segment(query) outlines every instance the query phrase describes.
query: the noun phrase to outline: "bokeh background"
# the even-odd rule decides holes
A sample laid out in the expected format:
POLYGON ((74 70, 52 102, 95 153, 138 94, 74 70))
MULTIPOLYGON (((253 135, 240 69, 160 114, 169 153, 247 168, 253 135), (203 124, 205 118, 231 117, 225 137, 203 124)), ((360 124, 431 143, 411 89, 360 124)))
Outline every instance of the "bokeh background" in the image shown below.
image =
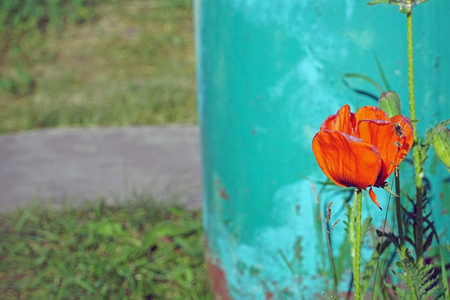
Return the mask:
POLYGON ((197 119, 195 87, 195 70, 192 4, 190 0, 121 1, 81 0, 31 0, 23 1, 1 0, 0 5, 0 133, 54 126, 96 126, 183 123, 195 123, 197 119))

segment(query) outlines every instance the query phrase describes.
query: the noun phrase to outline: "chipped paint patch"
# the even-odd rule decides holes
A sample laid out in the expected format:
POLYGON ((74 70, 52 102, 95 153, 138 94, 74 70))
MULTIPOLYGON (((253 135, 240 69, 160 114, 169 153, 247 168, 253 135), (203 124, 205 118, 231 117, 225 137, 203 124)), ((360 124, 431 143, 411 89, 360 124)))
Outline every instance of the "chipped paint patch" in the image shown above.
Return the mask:
POLYGON ((219 265, 219 264, 214 262, 210 260, 208 263, 208 272, 210 281, 211 289, 215 298, 215 299, 228 300, 232 300, 227 286, 227 282, 226 275, 223 269, 219 265))
POLYGON ((212 258, 210 252, 207 241, 205 244, 205 257, 207 265, 207 269, 209 277, 210 288, 213 295, 214 299, 227 300, 232 300, 228 287, 226 272, 222 269, 220 260, 212 258))
POLYGON ((265 294, 265 300, 269 300, 274 299, 274 294, 271 292, 267 291, 265 294))

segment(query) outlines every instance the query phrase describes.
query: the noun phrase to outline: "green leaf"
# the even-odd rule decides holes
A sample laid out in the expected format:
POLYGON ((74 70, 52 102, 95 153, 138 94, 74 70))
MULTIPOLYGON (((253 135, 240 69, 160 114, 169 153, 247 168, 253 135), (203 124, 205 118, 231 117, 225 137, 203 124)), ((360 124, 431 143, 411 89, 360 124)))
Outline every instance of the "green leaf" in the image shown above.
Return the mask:
MULTIPOLYGON (((436 271, 433 265, 422 265, 416 262, 411 256, 410 252, 406 252, 398 251, 399 255, 400 261, 396 262, 397 266, 403 270, 404 274, 396 274, 398 277, 400 279, 406 283, 413 299, 426 299, 435 293, 441 288, 440 283, 437 276, 434 276, 436 271)), ((402 293, 401 291, 399 295, 399 289, 395 289, 398 296, 402 293)))
POLYGON ((378 58, 378 57, 374 52, 374 57, 376 61, 377 67, 381 77, 386 90, 391 90, 391 89, 388 82, 383 69, 381 63, 378 58))
POLYGON ((416 5, 430 1, 428 0, 418 0, 413 2, 415 3, 414 4, 416 5))
POLYGON ((343 75, 345 76, 343 77, 350 78, 356 78, 364 80, 371 84, 376 88, 382 93, 385 91, 375 80, 365 75, 357 73, 348 73, 343 75))
POLYGON ((387 284, 388 287, 394 291, 395 291, 397 297, 402 300, 405 299, 411 299, 411 295, 407 293, 407 292, 396 286, 395 285, 387 284))
POLYGON ((363 295, 364 295, 368 288, 372 277, 376 272, 376 270, 380 255, 377 251, 374 251, 371 258, 365 265, 361 278, 362 278, 361 285, 361 291, 363 295))
POLYGON ((384 4, 388 4, 397 5, 397 2, 392 0, 373 0, 366 4, 371 5, 384 4))
POLYGON ((432 240, 433 242, 433 236, 434 236, 433 234, 429 234, 428 237, 427 237, 425 242, 423 248, 424 249, 426 250, 430 245, 431 247, 432 240))
POLYGON ((399 196, 395 194, 391 189, 389 184, 387 183, 385 183, 382 187, 384 190, 390 194, 395 197, 397 197, 399 196))
POLYGON ((367 233, 368 232, 371 225, 372 217, 370 216, 365 219, 364 219, 361 229, 362 234, 362 238, 364 239, 367 233))

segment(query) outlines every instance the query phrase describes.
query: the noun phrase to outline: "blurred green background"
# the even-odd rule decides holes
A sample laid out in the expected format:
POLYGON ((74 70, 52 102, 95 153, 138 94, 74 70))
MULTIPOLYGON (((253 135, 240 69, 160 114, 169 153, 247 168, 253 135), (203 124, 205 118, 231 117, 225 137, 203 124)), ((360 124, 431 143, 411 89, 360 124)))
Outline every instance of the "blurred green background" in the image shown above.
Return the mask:
POLYGON ((0 133, 45 127, 66 126, 116 126, 146 124, 195 123, 197 119, 195 89, 195 59, 191 0, 120 1, 116 0, 0 0, 0 133))
MULTIPOLYGON (((192 5, 191 0, 143 0, 137 1, 99 0, 0 0, 0 134, 47 127, 100 126, 119 126, 149 124, 197 123, 192 5)), ((95 199, 81 207, 74 208, 69 204, 65 208, 56 210, 41 204, 7 213, 0 212, 0 299, 210 299, 203 257, 203 238, 200 212, 155 203, 150 195, 135 195, 120 205, 106 205, 102 199, 95 199)))

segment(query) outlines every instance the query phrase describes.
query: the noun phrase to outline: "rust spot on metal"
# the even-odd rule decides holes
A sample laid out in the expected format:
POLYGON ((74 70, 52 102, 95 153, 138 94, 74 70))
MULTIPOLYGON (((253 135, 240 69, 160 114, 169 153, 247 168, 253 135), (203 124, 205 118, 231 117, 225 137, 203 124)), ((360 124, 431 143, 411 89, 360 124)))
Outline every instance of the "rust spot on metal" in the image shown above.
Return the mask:
POLYGON ((216 190, 219 194, 220 197, 225 200, 229 200, 229 197, 227 193, 225 188, 224 188, 221 180, 219 179, 215 179, 214 181, 214 185, 216 190))
POLYGON ((229 198, 228 194, 227 194, 225 189, 222 188, 220 191, 220 197, 226 200, 229 200, 229 198))
POLYGON ((219 265, 211 260, 208 260, 208 270, 210 282, 211 289, 214 297, 214 299, 226 300, 230 300, 232 299, 229 292, 227 285, 227 281, 225 272, 221 269, 219 265))
POLYGON ((267 291, 265 294, 265 300, 270 300, 274 298, 274 294, 271 292, 267 291))

